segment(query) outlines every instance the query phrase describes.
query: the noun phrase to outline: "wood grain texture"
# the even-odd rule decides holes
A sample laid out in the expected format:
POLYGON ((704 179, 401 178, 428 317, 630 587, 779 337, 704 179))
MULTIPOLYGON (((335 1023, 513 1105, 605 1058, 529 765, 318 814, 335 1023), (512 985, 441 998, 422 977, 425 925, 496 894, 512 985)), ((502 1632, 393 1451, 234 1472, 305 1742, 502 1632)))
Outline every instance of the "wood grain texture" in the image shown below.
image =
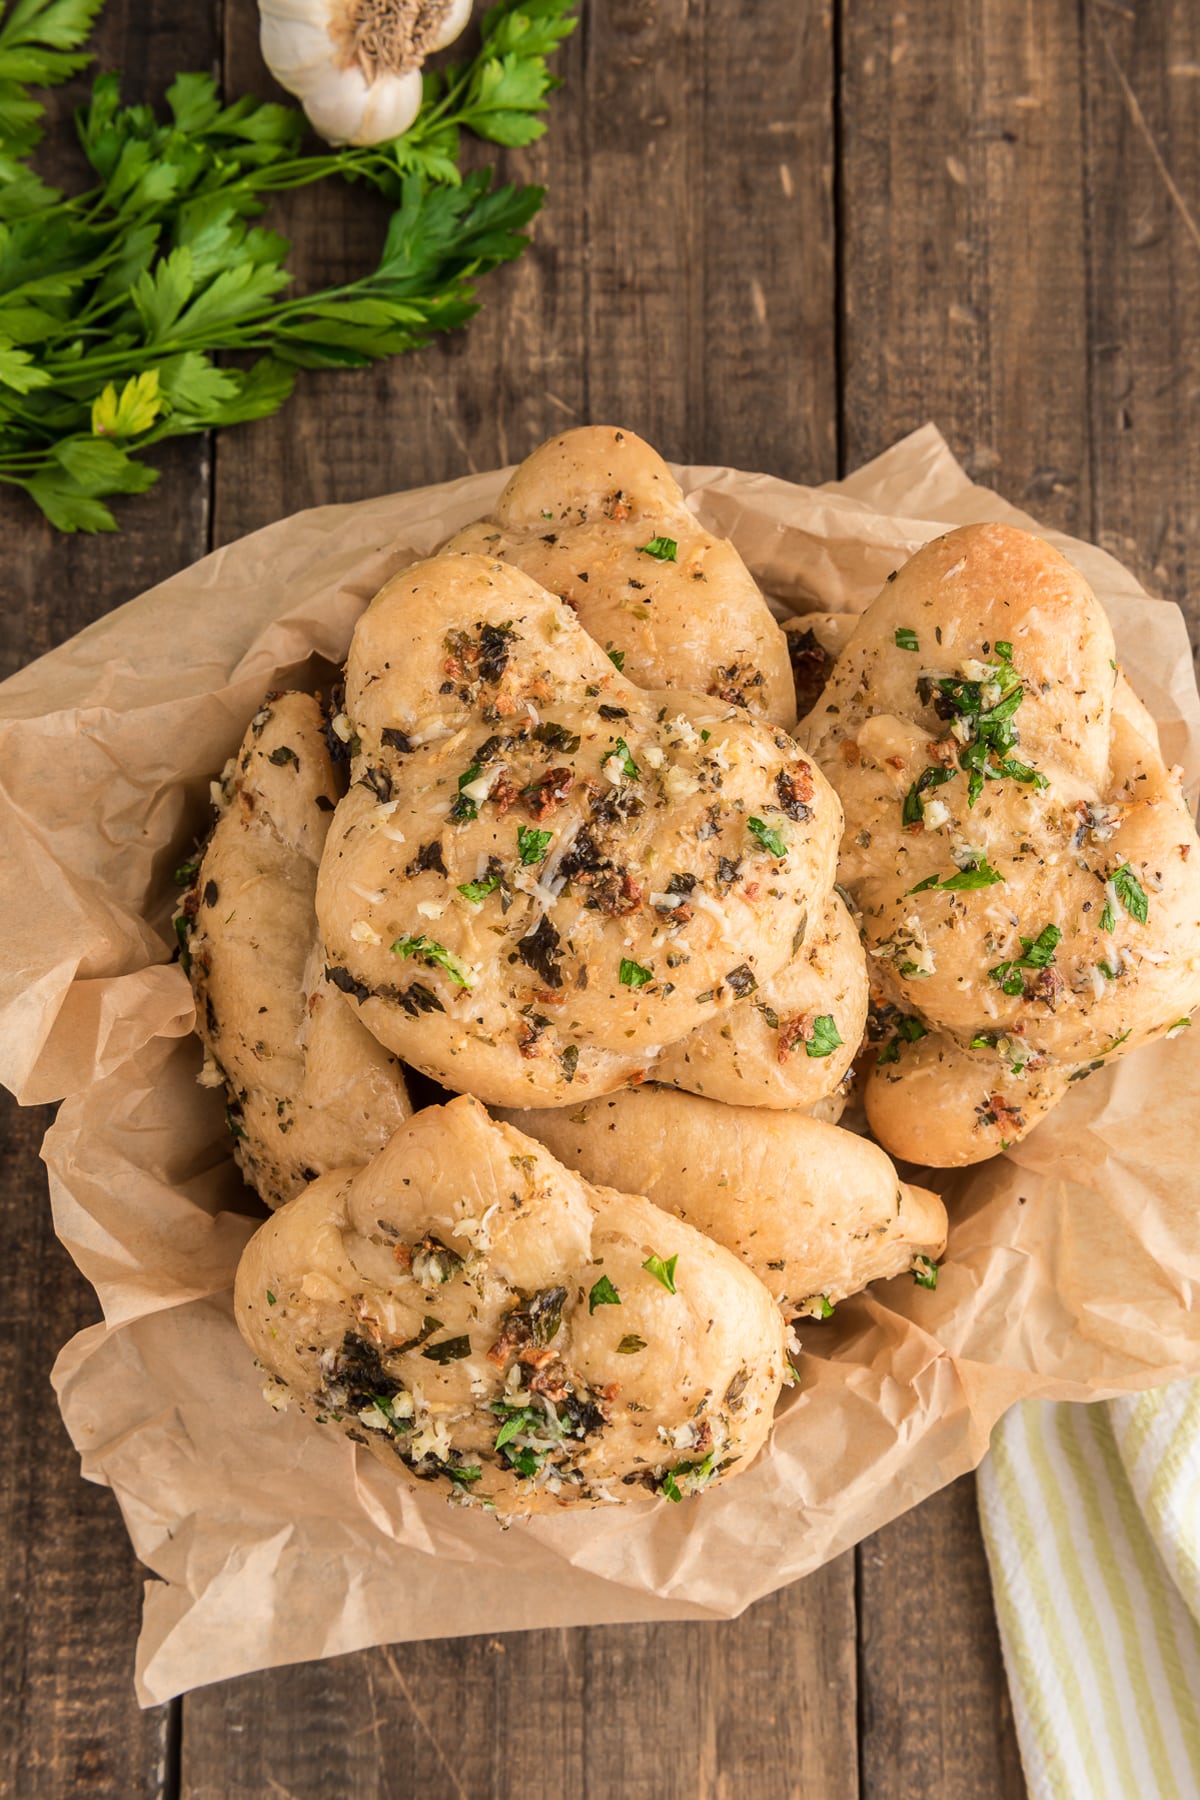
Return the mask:
POLYGON ((0 1261, 0 1389, 5 1397, 4 1453, 0 1460, 0 1708, 0 1795, 6 1800, 55 1800, 66 1795, 156 1800, 162 1795, 170 1709, 140 1714, 130 1680, 132 1647, 140 1613, 142 1578, 111 1494, 81 1481, 77 1459, 58 1416, 48 1374, 60 1345, 99 1316, 94 1296, 54 1237, 37 1150, 51 1116, 49 1108, 19 1109, 6 1096, 0 1104, 0 1206, 5 1252, 0 1261))
MULTIPOLYGON (((99 1316, 94 1296, 54 1237, 38 1147, 51 1115, 47 1108, 20 1112, 6 1096, 0 1101, 0 1211, 6 1253, 0 1263, 0 1375, 5 1395, 5 1452, 0 1464, 0 1766, 0 1796, 14 1800, 59 1800, 60 1796, 156 1800, 169 1792, 176 1707, 140 1712, 130 1673, 145 1572, 135 1560, 111 1494, 81 1481, 78 1460, 58 1417, 48 1375, 60 1346, 99 1316)), ((119 505, 120 539, 66 538, 54 532, 23 496, 6 493, 0 503, 5 540, 4 616, 0 677, 31 660, 128 598, 202 555, 208 547, 209 446, 201 439, 168 446, 158 486, 143 499, 119 505)), ((219 40, 215 3, 180 9, 167 0, 107 7, 94 40, 98 67, 123 69, 126 100, 157 98, 180 68, 212 68, 219 40)), ((90 75, 49 96, 48 137, 41 163, 49 177, 74 188, 89 185, 86 167, 74 144, 70 110, 86 96, 90 75)))
POLYGON ((899 10, 883 0, 845 0, 841 44, 843 343, 844 452, 849 468, 932 417, 970 473, 1052 524, 1086 535, 1088 524, 1086 308, 1079 27, 1076 0, 942 0, 899 10))
POLYGON ((865 1542, 859 1549, 859 1629, 861 1798, 870 1800, 1023 1800, 1026 1795, 994 1620, 989 1579, 978 1527, 974 1476, 966 1476, 865 1542))
MULTIPOLYGON (((224 437, 218 446, 213 499, 218 542, 303 506, 437 480, 522 457, 547 435, 590 418, 628 425, 679 459, 736 459, 815 479, 834 473, 836 431, 832 190, 832 42, 828 5, 769 0, 752 34, 734 0, 664 7, 623 0, 589 8, 558 69, 564 80, 545 140, 503 163, 505 178, 547 182, 549 202, 535 224, 533 252, 480 284, 483 308, 466 333, 376 371, 306 377, 283 416, 224 437)), ((800 1588, 771 1599, 738 1623, 597 1630, 417 1644, 261 1676, 188 1696, 183 1716, 183 1792, 190 1797, 260 1795, 272 1779, 295 1796, 510 1795, 532 1791, 594 1796, 856 1794, 853 1560, 848 1556, 800 1588)), ((338 279, 370 257, 383 226, 363 196, 334 189, 293 199, 296 272, 306 285, 338 279)), ((230 88, 270 92, 245 7, 229 6, 225 63, 230 88)))
MULTIPOLYGON (((144 496, 118 501, 114 509, 122 530, 118 539, 56 533, 24 495, 12 490, 0 490, 0 526, 5 531, 4 613, 7 624, 0 647, 0 679, 204 553, 208 546, 210 462, 208 437, 170 443, 155 450, 153 459, 162 472, 158 484, 144 496)), ((76 192, 96 184, 76 143, 72 119, 73 108, 86 99, 94 72, 116 69, 123 71, 123 98, 130 103, 159 98, 178 70, 213 67, 219 41, 215 0, 200 0, 181 10, 170 0, 132 0, 105 8, 94 38, 95 69, 47 96, 47 139, 38 161, 47 177, 76 192)))
MULTIPOLYGON (((1083 172, 1082 50, 1075 0, 942 0, 901 10, 879 0, 844 0, 840 37, 842 389, 844 456, 850 468, 932 417, 970 472, 1049 523, 1086 535, 1091 508, 1083 172)), ((858 1553, 863 1800, 1012 1796, 1024 1794, 969 1477, 872 1538, 858 1553)))
POLYGON ((1196 427, 1200 386, 1200 11, 1187 0, 1163 0, 1152 6, 1102 6, 1090 0, 1085 4, 1091 345, 1093 363, 1094 517, 1096 538, 1136 572, 1149 589, 1183 606, 1195 641, 1200 627, 1200 430, 1196 427))
POLYGON ((275 1792, 303 1800, 381 1800, 419 1794, 426 1800, 521 1800, 530 1795, 554 1795, 566 1800, 695 1800, 696 1795, 748 1800, 801 1796, 855 1800, 853 1640, 841 1616, 841 1594, 849 1572, 845 1558, 798 1587, 768 1599, 731 1624, 607 1627, 402 1645, 229 1683, 189 1696, 185 1704, 181 1791, 187 1800, 253 1800, 275 1792))

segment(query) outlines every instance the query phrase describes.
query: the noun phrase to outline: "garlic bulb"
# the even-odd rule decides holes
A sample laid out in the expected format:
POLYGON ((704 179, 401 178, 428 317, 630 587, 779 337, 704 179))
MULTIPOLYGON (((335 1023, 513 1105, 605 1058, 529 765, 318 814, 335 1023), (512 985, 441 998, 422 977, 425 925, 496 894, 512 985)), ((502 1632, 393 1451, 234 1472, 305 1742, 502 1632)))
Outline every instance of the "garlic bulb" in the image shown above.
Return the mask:
POLYGON ((463 31, 471 14, 471 0, 259 0, 261 46, 264 59, 278 82, 300 100, 315 130, 331 144, 369 145, 390 139, 410 128, 423 99, 421 67, 424 58, 449 44, 463 31))

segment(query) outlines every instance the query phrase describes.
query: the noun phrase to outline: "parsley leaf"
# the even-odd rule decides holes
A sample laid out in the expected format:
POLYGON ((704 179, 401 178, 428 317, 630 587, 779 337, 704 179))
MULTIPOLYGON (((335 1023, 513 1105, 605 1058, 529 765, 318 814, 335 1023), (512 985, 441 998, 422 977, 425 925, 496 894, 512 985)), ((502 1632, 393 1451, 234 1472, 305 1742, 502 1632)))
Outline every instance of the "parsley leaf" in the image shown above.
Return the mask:
POLYGON ((621 650, 610 650, 607 653, 610 660, 619 672, 623 671, 625 659, 625 652, 621 650))
POLYGON ((747 821, 747 828, 758 840, 763 849, 776 858, 787 856, 787 843, 779 830, 767 826, 761 818, 751 817, 747 821))
POLYGON ((924 815, 924 808, 921 796, 928 788, 942 785, 953 778, 955 770, 929 765, 909 789, 902 804, 902 826, 909 827, 922 823, 924 815))
POLYGON ((619 967, 619 984, 636 989, 641 988, 653 979, 653 969, 626 958, 622 958, 619 967))
POLYGON ((938 1276, 938 1265, 931 1259, 923 1255, 918 1254, 914 1258, 911 1272, 915 1283, 924 1288, 932 1290, 936 1288, 938 1276))
POLYGON ((811 1058, 823 1058, 842 1045, 843 1041, 839 1034, 833 1017, 829 1015, 821 1015, 814 1018, 812 1036, 805 1041, 806 1055, 811 1058))
POLYGON ((1138 923, 1145 924, 1148 918, 1148 898, 1140 882, 1134 874, 1129 864, 1124 863, 1114 871, 1111 878, 1118 899, 1128 914, 1138 923))
POLYGON ((1005 878, 989 864, 985 855, 971 860, 965 867, 949 878, 941 880, 935 875, 927 878, 907 892, 911 894, 935 888, 945 891, 971 891, 1004 882, 1005 878))
POLYGON ((444 946, 421 935, 406 934, 394 941, 390 947, 391 952, 403 958, 416 958, 428 967, 441 966, 457 986, 469 990, 474 984, 474 977, 466 965, 444 946))
POLYGON ((989 969, 990 977, 998 982, 1006 995, 1013 997, 1024 994, 1024 979, 1021 971, 1026 969, 1041 970, 1054 963, 1056 948, 1061 939, 1061 930, 1053 924, 1047 924, 1035 939, 1021 937, 1022 955, 989 969))
POLYGON ((628 1334, 621 1339, 617 1346, 617 1353, 624 1355, 635 1354, 646 1348, 646 1340, 635 1334, 628 1334))
POLYGON ((1114 932, 1116 921, 1115 913, 1111 903, 1106 899, 1100 920, 1100 929, 1107 933, 1114 932))
POLYGON ((545 831, 518 825, 517 835, 519 860, 523 866, 535 865, 543 860, 547 849, 554 835, 553 831, 545 831))
POLYGON ((643 1264, 642 1268, 656 1280, 672 1295, 677 1292, 675 1284, 675 1271, 678 1258, 677 1254, 665 1260, 653 1253, 643 1264))
POLYGON ((597 1307, 603 1305, 622 1305, 619 1293, 607 1277, 602 1275, 592 1287, 589 1294, 589 1314, 594 1313, 597 1307))
POLYGON ((481 904, 485 898, 499 886, 501 878, 498 872, 493 871, 475 881, 458 885, 458 892, 472 904, 481 904))
POLYGON ((623 738, 617 738, 614 751, 610 754, 620 759, 624 774, 631 779, 640 779, 640 772, 627 744, 623 738))
POLYGON ((919 651, 919 644, 917 633, 913 629, 906 627, 900 627, 895 630, 894 640, 897 647, 907 651, 919 651))
POLYGON ((423 105, 409 132, 388 143, 303 154, 304 119, 298 109, 243 97, 224 104, 210 74, 182 73, 167 90, 165 119, 150 105, 122 106, 117 76, 100 75, 78 117, 78 136, 95 185, 70 198, 43 182, 26 160, 39 140, 44 109, 28 88, 60 84, 91 60, 84 43, 103 0, 13 0, 0 19, 0 481, 23 488, 60 530, 114 530, 110 496, 143 492, 157 477, 141 456, 165 439, 266 416, 289 398, 296 368, 356 368, 424 345, 472 317, 477 280, 525 250, 524 228, 543 202, 541 188, 497 186, 489 169, 459 169, 460 133, 465 130, 499 144, 524 146, 540 136, 553 79, 546 60, 577 24, 573 0, 504 0, 487 11, 475 55, 426 74, 423 105), (377 263, 338 285, 308 293, 292 292, 287 240, 255 222, 273 195, 333 177, 371 189, 391 212, 377 263), (217 366, 222 352, 247 353, 235 366, 217 366))
POLYGON ((646 544, 638 547, 639 553, 647 555, 656 560, 673 562, 677 560, 677 541, 669 537, 663 536, 656 536, 646 544))
POLYGON ((470 1336, 465 1334, 442 1340, 438 1343, 428 1343, 421 1352, 422 1357, 443 1366, 455 1361, 462 1360, 471 1355, 470 1336))

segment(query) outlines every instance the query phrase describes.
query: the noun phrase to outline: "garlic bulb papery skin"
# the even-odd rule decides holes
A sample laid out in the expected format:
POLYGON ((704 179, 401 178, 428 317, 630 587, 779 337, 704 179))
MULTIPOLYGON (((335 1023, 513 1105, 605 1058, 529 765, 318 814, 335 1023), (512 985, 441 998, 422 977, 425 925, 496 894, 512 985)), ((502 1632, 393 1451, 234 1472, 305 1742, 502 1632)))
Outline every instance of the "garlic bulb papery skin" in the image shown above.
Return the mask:
POLYGON ((313 127, 329 144, 363 146, 386 141, 408 130, 422 103, 422 64, 425 57, 445 47, 461 34, 471 16, 472 0, 259 0, 262 56, 277 81, 300 101, 313 127))

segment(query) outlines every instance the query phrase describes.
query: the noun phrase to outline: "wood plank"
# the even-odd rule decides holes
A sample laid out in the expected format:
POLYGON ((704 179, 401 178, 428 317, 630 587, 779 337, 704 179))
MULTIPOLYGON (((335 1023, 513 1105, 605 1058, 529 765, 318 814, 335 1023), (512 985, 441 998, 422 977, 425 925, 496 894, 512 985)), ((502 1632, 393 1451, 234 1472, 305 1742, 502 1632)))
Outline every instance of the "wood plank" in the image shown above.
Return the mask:
MULTIPOLYGON (((159 483, 145 494, 114 503, 121 536, 64 535, 54 530, 21 493, 0 489, 0 522, 6 533, 4 588, 6 618, 13 622, 0 647, 0 678, 67 638, 87 624, 202 555, 208 547, 210 463, 208 437, 204 436, 162 445, 150 458, 161 471, 159 483)), ((77 144, 71 112, 87 97, 93 72, 121 70, 123 98, 130 103, 160 98, 178 70, 213 68, 217 45, 216 0, 180 9, 167 0, 110 0, 91 40, 97 57, 92 72, 48 95, 47 138, 38 159, 45 177, 77 192, 95 183, 77 144)))
MULTIPOLYGON (((1085 535, 1090 525, 1080 33, 1074 0, 1030 8, 1020 0, 945 0, 900 12, 878 0, 845 0, 841 45, 842 343, 845 460, 850 468, 931 417, 971 473, 1051 523, 1085 535)), ((970 1481, 969 1477, 868 1541, 858 1553, 863 1800, 909 1800, 970 1794, 977 1800, 1024 1794, 970 1481)))
POLYGON ((20 1110, 6 1097, 0 1105, 0 1211, 6 1252, 0 1263, 0 1383, 6 1398, 6 1453, 0 1460, 0 1664, 0 1794, 13 1800, 55 1800, 69 1795, 160 1796, 171 1709, 140 1714, 133 1693, 132 1670, 144 1572, 135 1561, 112 1494, 81 1481, 77 1457, 57 1416, 48 1374, 60 1344, 99 1316, 93 1295, 54 1238, 37 1150, 51 1117, 50 1108, 20 1110))
MULTIPOLYGON (((305 505, 435 480, 524 455, 546 435, 591 418, 628 425, 677 458, 740 461, 802 478, 834 473, 835 441, 831 25, 825 0, 773 0, 758 7, 753 33, 735 0, 659 9, 639 0, 590 7, 563 63, 547 140, 505 163, 506 174, 550 183, 532 254, 483 284, 484 310, 462 337, 368 374, 306 376, 284 416, 221 439, 215 475, 216 534, 220 541, 305 505)), ((285 1791, 297 1796, 554 1792, 600 1796, 817 1793, 838 1800, 856 1793, 853 1561, 847 1556, 808 1582, 765 1602, 737 1623, 584 1630, 409 1645, 220 1685, 185 1700, 182 1791, 194 1800, 285 1791)), ((293 202, 294 266, 307 283, 361 268, 379 234, 369 206, 334 189, 293 202)), ((267 91, 244 8, 230 7, 227 38, 230 85, 267 91)))
POLYGON ((1018 0, 941 0, 900 11, 881 0, 846 0, 841 48, 842 104, 844 452, 851 468, 932 416, 972 475, 1056 526, 1087 534, 1089 492, 1079 26, 1074 0, 1052 0, 1033 8, 1018 0))
POLYGON ((1026 1794, 992 1607, 990 1581, 979 1535, 974 1478, 968 1475, 865 1542, 859 1549, 859 1588, 862 1799, 1023 1800, 1026 1794))
POLYGON ((575 1800, 694 1800, 696 1796, 856 1798, 853 1632, 846 1630, 842 1602, 853 1560, 847 1556, 802 1584, 770 1598, 730 1624, 608 1627, 417 1643, 246 1678, 189 1696, 185 1704, 182 1794, 189 1800, 252 1800, 275 1791, 299 1800, 379 1800, 419 1793, 427 1800, 511 1800, 544 1794, 575 1800))
POLYGON ((1089 2, 1084 11, 1087 45, 1090 330, 1093 361, 1094 513, 1097 540, 1137 572, 1150 591, 1176 601, 1187 613, 1194 643, 1200 642, 1200 432, 1196 403, 1200 374, 1200 12, 1186 0, 1162 0, 1138 8, 1089 2))
MULTIPOLYGON (((158 1796, 167 1793, 177 1707, 140 1712, 131 1680, 143 1578, 110 1493, 82 1482, 77 1458, 57 1417, 48 1375, 59 1346, 98 1316, 94 1297, 54 1238, 38 1148, 50 1116, 48 1109, 22 1112, 5 1098, 0 1104, 0 1214, 6 1251, 0 1270, 0 1369, 7 1398, 7 1452, 0 1466, 0 1689, 0 1794, 19 1800, 52 1800, 65 1795, 158 1796)), ((0 675, 21 666, 119 603, 206 552, 209 472, 207 443, 198 440, 169 446, 158 488, 119 507, 120 538, 62 537, 22 497, 7 492, 0 501, 6 537, 4 638, 0 675)), ((217 43, 214 5, 180 9, 166 0, 111 0, 94 36, 99 68, 121 68, 128 101, 159 96, 179 69, 213 67, 217 43)), ((88 89, 86 77, 51 96, 50 128, 40 163, 49 178, 74 186, 87 180, 69 116, 88 89)))

